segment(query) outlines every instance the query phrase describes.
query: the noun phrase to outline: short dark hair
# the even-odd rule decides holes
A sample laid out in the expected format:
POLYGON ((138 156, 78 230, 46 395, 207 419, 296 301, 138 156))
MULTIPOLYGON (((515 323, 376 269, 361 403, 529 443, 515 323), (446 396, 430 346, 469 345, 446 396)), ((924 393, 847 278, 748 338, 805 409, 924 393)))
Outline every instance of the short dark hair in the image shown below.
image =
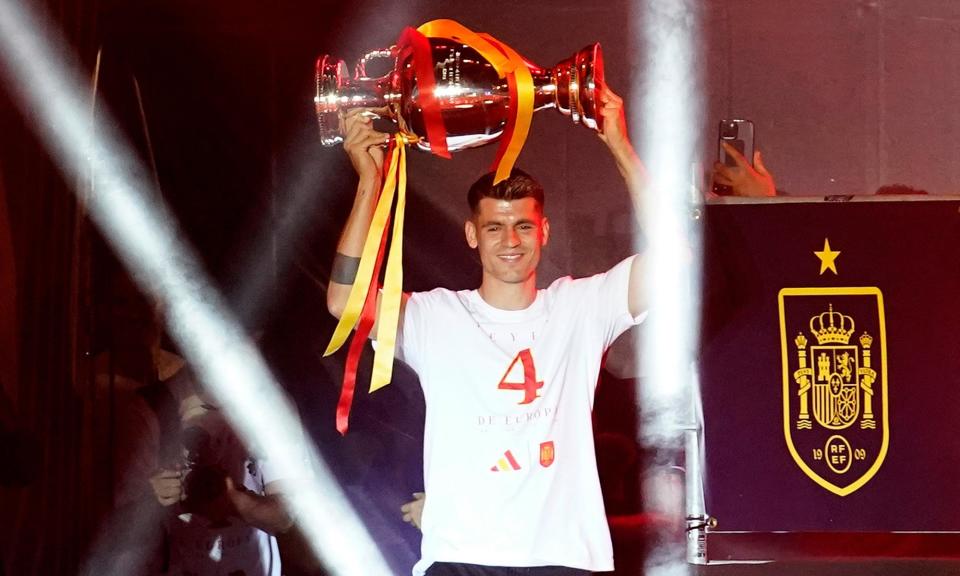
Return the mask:
POLYGON ((493 184, 495 173, 491 172, 482 176, 470 187, 467 198, 471 213, 476 215, 481 198, 492 198, 498 200, 506 200, 511 201, 529 197, 535 199, 542 211, 544 204, 544 192, 542 186, 531 176, 518 168, 513 168, 509 177, 495 185, 493 184))

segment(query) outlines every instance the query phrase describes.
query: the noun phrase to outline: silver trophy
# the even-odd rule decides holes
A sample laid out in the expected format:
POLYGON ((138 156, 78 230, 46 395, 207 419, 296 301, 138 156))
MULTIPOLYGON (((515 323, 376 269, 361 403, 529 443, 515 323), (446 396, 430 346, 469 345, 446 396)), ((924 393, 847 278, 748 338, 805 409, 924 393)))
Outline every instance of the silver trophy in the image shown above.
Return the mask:
MULTIPOLYGON (((315 102, 322 143, 330 147, 341 142, 340 117, 351 108, 380 108, 417 147, 426 151, 431 150, 412 53, 394 47, 369 52, 356 63, 354 76, 350 77, 345 61, 326 55, 320 56, 316 63, 316 93, 315 102), (392 69, 378 77, 367 76, 367 64, 378 59, 392 61, 392 69)), ((500 138, 508 122, 513 105, 507 79, 499 77, 493 65, 472 48, 460 42, 441 38, 428 38, 435 81, 434 97, 441 112, 448 151, 455 151, 484 145, 500 138)), ((598 113, 598 93, 603 83, 603 62, 600 44, 591 44, 547 70, 526 62, 534 82, 534 110, 554 108, 574 121, 596 130, 602 130, 602 118, 598 113)))

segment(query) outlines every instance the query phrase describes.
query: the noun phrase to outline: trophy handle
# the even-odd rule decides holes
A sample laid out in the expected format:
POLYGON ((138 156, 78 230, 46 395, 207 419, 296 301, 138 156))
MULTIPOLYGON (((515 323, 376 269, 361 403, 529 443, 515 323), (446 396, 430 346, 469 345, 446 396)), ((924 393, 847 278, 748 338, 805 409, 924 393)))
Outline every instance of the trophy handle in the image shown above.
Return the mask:
MULTIPOLYGON (((321 55, 316 62, 316 93, 314 100, 322 144, 327 147, 343 142, 343 136, 340 132, 342 115, 352 108, 384 108, 400 97, 394 86, 396 72, 398 51, 395 46, 391 48, 371 51, 362 57, 356 64, 356 77, 351 78, 345 62, 330 55, 321 55), (393 64, 383 76, 372 78, 366 77, 366 66, 371 60, 393 58, 393 64)), ((386 113, 395 121, 393 111, 386 113)))
POLYGON ((398 52, 395 45, 389 48, 370 51, 358 60, 355 66, 355 71, 354 78, 360 80, 379 80, 387 78, 393 72, 396 67, 396 60, 398 52), (374 78, 368 77, 366 71, 366 65, 370 60, 392 58, 395 65, 381 76, 374 78))
POLYGON ((323 55, 316 61, 316 93, 314 100, 321 139, 321 143, 325 146, 331 146, 341 142, 339 108, 340 108, 339 93, 349 76, 345 62, 328 55, 323 55))
POLYGON ((603 90, 605 79, 601 45, 597 43, 580 51, 576 58, 576 66, 579 72, 581 88, 577 98, 582 117, 581 122, 586 126, 603 133, 603 116, 598 112, 602 105, 598 98, 599 93, 603 90))
POLYGON ((598 94, 602 91, 604 84, 604 69, 601 46, 597 43, 585 47, 547 71, 535 73, 535 78, 545 74, 550 77, 541 80, 542 85, 551 87, 555 90, 549 94, 540 88, 544 99, 552 99, 553 103, 543 102, 554 107, 561 113, 571 118, 574 123, 582 124, 589 128, 603 132, 603 117, 599 112, 601 105, 598 94))

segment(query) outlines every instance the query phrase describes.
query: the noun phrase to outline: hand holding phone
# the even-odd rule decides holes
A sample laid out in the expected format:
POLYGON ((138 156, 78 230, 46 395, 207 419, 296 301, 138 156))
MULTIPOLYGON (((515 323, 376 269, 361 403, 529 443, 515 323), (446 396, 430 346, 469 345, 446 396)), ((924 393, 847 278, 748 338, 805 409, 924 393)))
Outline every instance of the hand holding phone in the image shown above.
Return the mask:
POLYGON ((716 194, 757 197, 776 195, 773 179, 763 164, 759 152, 755 152, 754 143, 754 126, 750 120, 733 119, 720 121, 718 140, 718 162, 714 165, 713 178, 713 190, 716 194))

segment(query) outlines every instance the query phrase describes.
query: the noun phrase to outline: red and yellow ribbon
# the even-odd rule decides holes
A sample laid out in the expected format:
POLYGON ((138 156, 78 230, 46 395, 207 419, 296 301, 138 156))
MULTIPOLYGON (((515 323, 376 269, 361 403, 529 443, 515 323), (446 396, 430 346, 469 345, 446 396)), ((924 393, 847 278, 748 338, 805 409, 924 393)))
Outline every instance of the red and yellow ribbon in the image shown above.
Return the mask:
MULTIPOLYGON (((341 394, 337 408, 336 425, 341 434, 346 434, 350 409, 354 395, 359 361, 365 343, 375 323, 377 327, 376 346, 370 385, 370 393, 386 386, 391 381, 400 310, 403 296, 402 247, 407 178, 405 149, 410 140, 399 132, 391 142, 386 174, 362 252, 358 271, 342 315, 324 355, 328 356, 343 347, 352 330, 357 329, 348 351, 341 394), (380 278, 391 221, 393 225, 391 242, 381 291, 380 278)), ((397 43, 400 54, 411 50, 428 140, 432 154, 449 158, 441 106, 437 99, 431 46, 427 37, 442 38, 462 43, 474 49, 492 65, 500 77, 507 79, 512 107, 492 169, 496 171, 495 184, 508 177, 527 137, 533 112, 534 92, 532 76, 526 63, 514 50, 490 36, 473 32, 453 20, 433 20, 416 29, 406 28, 397 43)))
POLYGON ((442 38, 462 43, 475 50, 491 64, 501 78, 507 78, 511 94, 511 102, 516 104, 502 136, 500 147, 491 169, 496 171, 494 185, 508 177, 522 149, 528 134, 534 107, 534 88, 532 76, 528 67, 521 56, 511 48, 486 34, 474 32, 453 20, 440 19, 428 22, 418 27, 418 31, 426 37, 442 38))
POLYGON ((387 173, 377 203, 361 256, 357 274, 344 309, 324 356, 332 355, 343 345, 353 329, 356 328, 347 356, 340 399, 337 406, 336 425, 342 435, 347 431, 349 413, 355 389, 358 366, 363 347, 376 320, 380 320, 377 327, 377 346, 370 386, 370 392, 386 386, 391 380, 400 304, 402 296, 402 240, 406 191, 406 138, 398 133, 392 142, 389 153, 387 173), (394 202, 392 241, 387 261, 382 297, 379 280, 394 202))
POLYGON ((447 147, 445 126, 443 120, 441 107, 436 97, 436 81, 434 75, 432 49, 427 36, 408 26, 402 33, 398 42, 398 48, 400 52, 400 61, 404 59, 405 52, 410 51, 413 57, 412 62, 417 83, 419 96, 418 102, 421 108, 431 153, 435 155, 449 159, 450 155, 447 147))

